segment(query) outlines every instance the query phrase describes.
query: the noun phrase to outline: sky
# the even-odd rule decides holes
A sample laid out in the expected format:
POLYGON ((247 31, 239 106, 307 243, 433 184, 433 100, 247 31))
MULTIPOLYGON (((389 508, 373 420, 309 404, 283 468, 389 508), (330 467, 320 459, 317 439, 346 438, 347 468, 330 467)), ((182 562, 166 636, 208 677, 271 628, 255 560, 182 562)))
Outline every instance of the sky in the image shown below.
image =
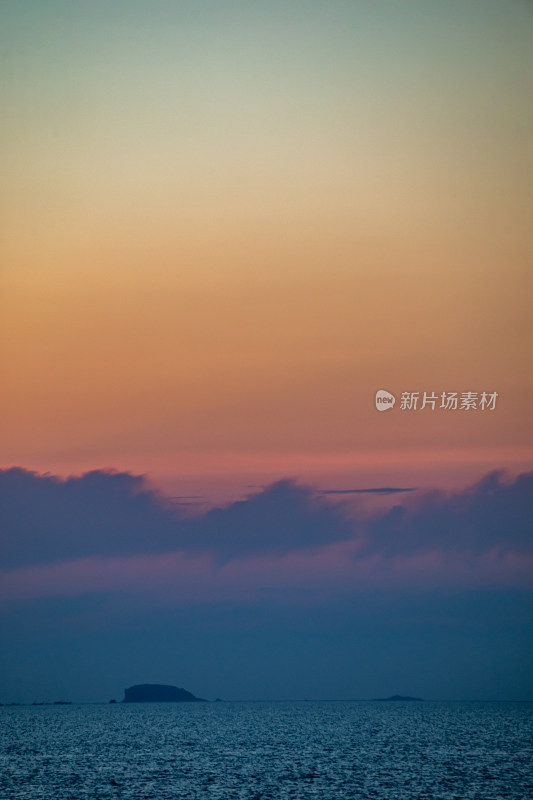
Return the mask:
POLYGON ((101 691, 117 695, 128 681, 175 683, 205 697, 360 697, 398 693, 492 699, 533 697, 527 634, 531 608, 525 528, 533 458, 531 406, 533 120, 533 5, 526 0, 398 0, 129 2, 1 0, 0 360, 2 373, 0 472, 3 502, 2 629, 8 652, 0 674, 6 700, 54 699, 63 688, 75 699, 101 699, 101 691), (482 512, 472 521, 468 502, 486 487, 506 497, 497 532, 482 512), (378 412, 376 391, 393 393, 394 407, 378 412), (270 516, 270 496, 279 498, 279 518, 270 516), (389 530, 389 513, 408 520, 389 530))

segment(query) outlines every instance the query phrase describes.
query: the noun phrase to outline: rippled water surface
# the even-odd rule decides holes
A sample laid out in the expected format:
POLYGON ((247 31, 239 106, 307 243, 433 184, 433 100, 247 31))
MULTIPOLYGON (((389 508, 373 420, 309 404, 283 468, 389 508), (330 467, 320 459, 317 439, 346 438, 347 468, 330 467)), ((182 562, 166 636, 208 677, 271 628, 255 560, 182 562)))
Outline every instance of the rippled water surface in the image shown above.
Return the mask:
POLYGON ((533 796, 532 772, 533 704, 525 703, 281 703, 224 703, 44 706, 0 708, 1 737, 0 790, 1 800, 44 798, 48 800, 205 798, 209 800, 315 798, 322 800, 421 798, 455 798, 462 800, 521 800, 533 796))

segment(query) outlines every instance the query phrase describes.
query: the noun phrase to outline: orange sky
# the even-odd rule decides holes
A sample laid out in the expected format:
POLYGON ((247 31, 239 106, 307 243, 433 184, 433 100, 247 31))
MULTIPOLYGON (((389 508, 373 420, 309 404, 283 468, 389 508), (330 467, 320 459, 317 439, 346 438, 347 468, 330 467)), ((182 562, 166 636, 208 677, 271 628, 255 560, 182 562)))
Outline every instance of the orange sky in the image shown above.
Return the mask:
POLYGON ((339 3, 337 20, 314 6, 305 23, 281 5, 269 14, 260 4, 233 18, 230 11, 215 18, 171 4, 148 19, 142 3, 110 12, 104 27, 87 7, 63 13, 59 30, 53 4, 38 23, 11 10, 4 31, 9 78, 3 89, 7 120, 2 136, 6 161, 1 206, 5 223, 2 244, 2 466, 17 465, 64 474, 102 466, 145 472, 166 489, 191 488, 213 496, 288 474, 332 486, 457 482, 495 467, 532 468, 530 343, 531 339, 531 98, 527 83, 533 15, 519 4, 494 5, 481 26, 474 9, 413 3, 406 9, 339 3), (375 412, 373 395, 379 387, 393 391, 498 391, 495 412, 375 412))

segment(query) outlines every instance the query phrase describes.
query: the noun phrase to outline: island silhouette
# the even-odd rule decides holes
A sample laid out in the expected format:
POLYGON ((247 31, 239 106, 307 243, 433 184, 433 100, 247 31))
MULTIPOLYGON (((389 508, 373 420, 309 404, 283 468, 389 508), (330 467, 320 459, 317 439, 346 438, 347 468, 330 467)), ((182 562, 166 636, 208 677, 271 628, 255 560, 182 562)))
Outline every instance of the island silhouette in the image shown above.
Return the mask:
POLYGON ((140 702, 205 702, 204 698, 198 698, 185 689, 170 685, 152 684, 139 684, 125 689, 123 703, 140 702))
POLYGON ((423 701, 423 699, 419 697, 406 696, 398 695, 394 695, 384 698, 373 698, 374 701, 381 701, 385 702, 390 701, 423 701))

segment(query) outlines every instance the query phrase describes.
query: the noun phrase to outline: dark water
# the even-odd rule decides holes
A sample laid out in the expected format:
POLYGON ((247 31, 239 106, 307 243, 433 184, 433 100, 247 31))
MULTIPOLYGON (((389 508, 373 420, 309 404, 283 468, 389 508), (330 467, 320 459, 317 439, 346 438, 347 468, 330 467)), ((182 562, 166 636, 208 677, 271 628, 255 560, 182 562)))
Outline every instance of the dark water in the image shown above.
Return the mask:
POLYGON ((533 703, 348 703, 260 703, 88 705, 1 708, 0 797, 4 800, 21 799, 72 800, 115 798, 149 799, 204 798, 208 800, 314 798, 322 800, 376 800, 454 798, 462 800, 522 800, 533 797, 532 756, 533 734, 533 703))

